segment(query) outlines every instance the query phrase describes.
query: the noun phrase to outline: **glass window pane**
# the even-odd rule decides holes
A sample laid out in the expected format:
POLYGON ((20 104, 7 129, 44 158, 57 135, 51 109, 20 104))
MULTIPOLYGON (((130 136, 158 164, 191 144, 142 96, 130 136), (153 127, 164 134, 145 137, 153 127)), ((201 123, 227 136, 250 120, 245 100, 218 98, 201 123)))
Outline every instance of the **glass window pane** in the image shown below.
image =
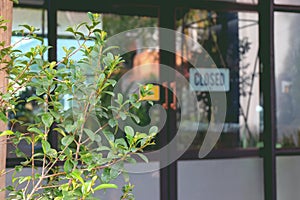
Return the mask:
MULTIPOLYGON (((129 173, 130 178, 130 182, 135 186, 132 193, 134 194, 135 198, 135 199, 150 200, 159 200, 160 198, 160 172, 158 171, 152 171, 154 172, 142 173, 129 173)), ((121 187, 118 188, 120 189, 114 190, 110 190, 103 194, 103 191, 99 196, 96 191, 95 197, 101 197, 99 198, 109 200, 120 199, 122 192, 121 187)), ((146 167, 155 168, 159 168, 159 163, 157 162, 151 162, 149 163, 140 163, 134 164, 134 168, 144 170, 148 168, 146 167)), ((119 186, 120 186, 124 185, 124 181, 122 176, 120 176, 113 182, 119 186)))
MULTIPOLYGON (((58 11, 57 14, 57 34, 61 36, 69 36, 73 34, 65 30, 70 26, 72 27, 79 24, 83 22, 88 22, 89 20, 86 12, 74 12, 70 11, 66 12, 62 11, 58 11)), ((83 34, 87 34, 88 32, 85 28, 79 29, 85 33, 83 34)))
POLYGON ((216 160, 182 161, 178 162, 178 199, 183 200, 187 199, 192 200, 200 200, 198 199, 213 200, 219 199, 226 200, 235 200, 239 199, 248 200, 264 200, 263 167, 262 159, 256 158, 250 158, 248 159, 232 159, 216 160))
POLYGON ((203 141, 209 125, 215 122, 219 116, 226 112, 223 129, 222 133, 215 147, 216 149, 229 148, 255 148, 260 146, 260 135, 262 128, 262 107, 260 101, 259 76, 259 66, 258 51, 259 47, 258 30, 258 15, 255 13, 237 12, 239 13, 227 12, 220 12, 201 10, 189 10, 178 23, 178 30, 185 34, 201 45, 202 50, 198 52, 190 44, 188 40, 177 46, 178 52, 184 52, 179 56, 189 57, 198 61, 193 64, 189 63, 179 64, 178 69, 188 80, 193 85, 194 89, 182 87, 177 89, 177 94, 181 94, 180 98, 182 102, 181 111, 178 111, 179 116, 189 116, 193 110, 199 110, 199 119, 191 116, 184 122, 180 122, 186 125, 185 130, 190 132, 197 131, 196 139, 190 148, 195 149, 199 149, 203 141), (228 73, 228 78, 225 78, 226 83, 223 89, 217 87, 220 83, 215 80, 220 80, 216 76, 217 70, 222 70, 228 73), (194 105, 187 96, 196 94, 198 102, 194 105), (196 69, 202 71, 198 75, 194 73, 196 69), (212 97, 217 97, 213 104, 212 97), (205 76, 211 76, 207 80, 205 76), (206 90, 206 86, 211 88, 206 90), (223 98, 219 95, 223 93, 223 98), (199 128, 197 125, 199 121, 199 128))
MULTIPOLYGON (((132 16, 112 14, 101 14, 101 18, 102 22, 99 26, 99 28, 103 28, 107 33, 109 38, 110 37, 121 32, 136 28, 157 26, 157 18, 150 17, 132 16)), ((58 35, 63 36, 67 35, 71 35, 71 33, 65 31, 67 27, 77 25, 83 22, 88 22, 89 20, 86 12, 80 12, 62 11, 58 11, 58 35)), ((81 30, 85 33, 87 33, 86 29, 83 27, 81 30)))
MULTIPOLYGON (((45 10, 41 9, 17 8, 13 8, 13 21, 12 26, 13 30, 25 29, 26 33, 26 28, 19 26, 25 24, 36 27, 35 28, 39 29, 35 32, 39 37, 43 38, 43 42, 38 40, 32 39, 28 39, 22 40, 22 36, 13 34, 11 41, 12 44, 17 44, 13 47, 22 51, 29 51, 33 47, 37 45, 47 45, 48 42, 46 37, 47 33, 47 28, 46 19, 47 13, 45 10)), ((26 103, 26 99, 35 93, 35 89, 32 87, 28 87, 23 89, 18 93, 19 97, 23 102, 18 105, 16 113, 9 113, 9 117, 12 119, 17 119, 25 123, 29 123, 34 121, 34 114, 42 107, 37 105, 34 101, 26 103)), ((31 155, 31 145, 24 141, 20 141, 22 142, 17 146, 27 155, 31 155)), ((9 124, 9 127, 16 131, 25 132, 28 126, 17 123, 13 124, 15 125, 9 124)), ((7 157, 8 159, 17 157, 14 152, 15 148, 10 142, 7 146, 7 157)), ((36 150, 40 150, 42 145, 36 145, 36 150)), ((48 56, 46 51, 43 59, 47 60, 48 56)), ((33 71, 37 65, 31 66, 33 71)))
POLYGON ((298 0, 274 0, 275 3, 278 4, 293 5, 300 5, 300 1, 298 0))
POLYGON ((13 8, 13 24, 12 28, 13 30, 17 30, 21 28, 23 28, 18 25, 23 25, 25 24, 33 26, 40 30, 35 33, 45 35, 43 34, 47 33, 47 11, 44 9, 21 8, 13 8))
POLYGON ((298 156, 279 156, 281 157, 277 157, 277 197, 278 200, 291 200, 298 199, 300 195, 300 175, 299 171, 300 165, 300 157, 298 156))
POLYGON ((300 83, 299 79, 300 73, 299 63, 300 53, 299 54, 300 41, 298 35, 300 30, 299 27, 300 14, 289 13, 275 12, 275 59, 276 93, 276 100, 277 104, 276 108, 277 114, 277 129, 278 147, 288 148, 291 147, 299 147, 300 143, 299 137, 300 125, 300 108, 299 103, 300 99, 299 92, 300 83))

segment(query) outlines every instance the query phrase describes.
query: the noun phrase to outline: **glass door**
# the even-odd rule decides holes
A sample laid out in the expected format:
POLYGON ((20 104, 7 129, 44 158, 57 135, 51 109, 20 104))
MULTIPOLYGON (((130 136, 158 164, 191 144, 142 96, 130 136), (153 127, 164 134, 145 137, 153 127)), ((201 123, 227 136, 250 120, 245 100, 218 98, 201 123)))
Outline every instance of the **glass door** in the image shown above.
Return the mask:
POLYGON ((258 149, 262 146, 261 135, 263 126, 262 119, 262 103, 260 98, 258 44, 258 14, 246 12, 223 12, 210 10, 190 9, 177 9, 177 28, 175 67, 176 72, 174 81, 170 83, 172 94, 171 109, 175 110, 176 123, 174 124, 178 141, 176 151, 182 153, 176 165, 177 173, 177 189, 178 199, 204 199, 263 199, 263 163, 258 153, 258 149), (202 160, 204 159, 216 159, 214 160, 202 160), (230 183, 227 188, 226 183, 230 183))

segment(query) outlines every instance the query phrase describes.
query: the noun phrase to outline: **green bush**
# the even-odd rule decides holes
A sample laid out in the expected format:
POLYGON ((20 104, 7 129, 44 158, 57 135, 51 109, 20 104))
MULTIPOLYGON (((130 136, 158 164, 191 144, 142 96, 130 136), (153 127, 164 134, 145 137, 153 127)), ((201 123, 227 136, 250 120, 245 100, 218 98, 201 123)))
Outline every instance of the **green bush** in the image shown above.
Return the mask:
MULTIPOLYGON (((24 158, 24 162, 14 168, 11 184, 5 188, 8 192, 8 199, 53 199, 57 200, 64 199, 100 199, 92 197, 97 190, 105 191, 110 188, 119 188, 112 181, 122 174, 125 180, 124 193, 121 199, 135 199, 131 193, 133 186, 129 182, 129 177, 124 168, 124 162, 135 163, 134 154, 147 162, 147 158, 141 153, 145 147, 154 144, 153 140, 157 132, 157 127, 152 127, 147 134, 134 131, 130 126, 126 126, 123 134, 118 125, 118 120, 124 120, 129 117, 139 123, 139 118, 134 113, 141 108, 142 98, 150 94, 152 85, 141 86, 140 94, 131 94, 126 97, 121 94, 114 94, 113 90, 117 81, 113 76, 120 70, 123 61, 120 56, 111 54, 112 47, 106 46, 106 32, 97 28, 100 22, 98 14, 87 13, 91 22, 84 22, 73 27, 69 27, 66 31, 71 32, 77 41, 73 48, 63 48, 65 55, 63 60, 50 62, 43 59, 50 47, 45 45, 38 45, 31 48, 26 53, 17 49, 15 44, 7 46, 3 41, 0 58, 3 68, 0 70, 6 70, 9 81, 6 93, 0 93, 0 120, 10 124, 10 129, 3 131, 0 136, 6 136, 8 141, 12 143, 15 148, 15 155, 24 158), (28 120, 20 118, 8 118, 6 113, 18 113, 19 105, 25 103, 34 103, 37 107, 32 119, 28 120), (18 148, 21 141, 26 141, 31 147, 31 155, 27 155, 18 148), (49 134, 59 134, 59 143, 58 148, 54 148, 49 142, 49 134), (25 101, 20 98, 20 93, 29 88, 34 91, 25 101), (20 176, 23 167, 30 167, 33 175, 27 176, 20 176), (72 107, 66 109, 62 103, 67 94, 72 107), (13 128, 16 125, 25 127, 25 131, 19 131, 13 128), (80 60, 75 61, 71 58, 75 55, 81 54, 80 60), (82 29, 89 32, 86 36, 82 29), (39 171, 37 166, 42 167, 39 171), (116 104, 110 105, 112 101, 116 104)), ((19 42, 26 40, 41 40, 35 33, 36 29, 28 25, 22 25, 23 29, 15 33, 23 36, 19 42)), ((2 171, 0 175, 5 175, 10 171, 2 171)), ((4 20, 0 26, 4 29, 4 20)))

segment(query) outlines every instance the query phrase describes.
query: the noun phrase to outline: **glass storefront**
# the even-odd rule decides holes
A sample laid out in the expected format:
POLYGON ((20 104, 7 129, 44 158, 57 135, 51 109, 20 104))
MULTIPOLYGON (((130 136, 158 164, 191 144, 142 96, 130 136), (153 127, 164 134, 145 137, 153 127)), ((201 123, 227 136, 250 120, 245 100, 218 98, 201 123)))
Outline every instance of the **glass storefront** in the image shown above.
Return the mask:
MULTIPOLYGON (((43 59, 63 59, 64 50, 77 45, 78 41, 65 31, 68 26, 72 26, 88 19, 86 11, 102 13, 99 28, 107 31, 108 37, 115 37, 111 43, 125 48, 119 51, 124 59, 123 68, 116 76, 120 82, 120 91, 125 93, 135 89, 134 84, 141 83, 153 83, 157 88, 153 108, 143 104, 143 112, 137 114, 141 119, 141 123, 135 126, 142 129, 150 124, 158 125, 160 131, 156 145, 146 150, 151 161, 147 164, 138 162, 136 167, 140 170, 150 167, 149 173, 132 174, 132 181, 136 186, 135 194, 137 199, 174 200, 181 199, 196 200, 200 199, 211 200, 219 199, 230 200, 240 199, 251 200, 293 200, 299 197, 300 178, 296 175, 299 164, 300 146, 299 111, 298 100, 299 96, 298 63, 300 41, 298 38, 300 3, 296 0, 227 0, 177 1, 169 5, 163 3, 147 1, 141 2, 131 1, 100 4, 65 0, 71 7, 66 7, 62 2, 49 0, 40 4, 25 0, 20 0, 20 4, 14 8, 13 29, 18 29, 19 24, 31 24, 39 29, 37 33, 43 39, 40 43, 48 44, 56 50, 43 59), (164 152, 163 148, 170 145, 171 151, 164 152), (122 35, 122 40, 118 40, 118 35, 122 35)), ((17 114, 11 114, 12 119, 17 117, 31 119, 39 108, 37 105, 24 103, 17 114)), ((14 147, 8 144, 7 167, 14 167, 19 161, 13 151, 14 147)), ((18 48, 26 49, 38 42, 29 40, 18 44, 18 48)), ((108 193, 101 198, 112 199, 120 198, 120 189, 115 193, 108 193)), ((24 99, 35 89, 27 87, 19 96, 24 99)), ((22 144, 22 149, 30 156, 31 148, 26 144, 22 144)), ((63 104, 66 108, 71 106, 67 95, 63 104)), ((13 43, 18 41, 19 36, 15 34, 11 37, 13 43)), ((50 142, 59 141, 59 136, 53 135, 50 142)), ((20 131, 27 128, 20 125, 13 128, 20 131)), ((80 56, 80 51, 73 59, 80 56)), ((115 183, 122 183, 118 178, 115 183)))

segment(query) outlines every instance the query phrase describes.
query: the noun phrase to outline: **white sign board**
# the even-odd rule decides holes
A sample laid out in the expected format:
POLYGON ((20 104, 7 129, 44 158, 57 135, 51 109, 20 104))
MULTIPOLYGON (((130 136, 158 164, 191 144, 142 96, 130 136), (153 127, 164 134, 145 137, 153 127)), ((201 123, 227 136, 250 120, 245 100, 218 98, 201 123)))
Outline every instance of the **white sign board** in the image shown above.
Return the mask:
POLYGON ((223 91, 229 91, 230 87, 230 82, 229 69, 223 68, 191 68, 190 71, 190 90, 195 91, 210 91, 214 92, 223 91))

